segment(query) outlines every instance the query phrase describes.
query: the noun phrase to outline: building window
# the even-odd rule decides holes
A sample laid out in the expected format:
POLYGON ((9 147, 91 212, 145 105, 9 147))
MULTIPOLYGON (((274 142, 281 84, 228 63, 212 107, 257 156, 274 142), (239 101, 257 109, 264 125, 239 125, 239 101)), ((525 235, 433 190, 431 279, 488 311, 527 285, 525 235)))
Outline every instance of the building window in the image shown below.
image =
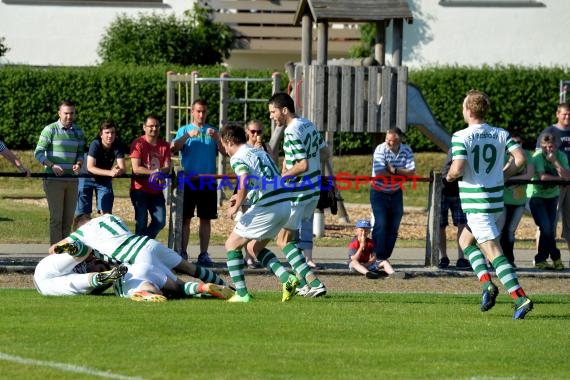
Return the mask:
POLYGON ((438 4, 442 6, 455 7, 545 7, 546 5, 540 1, 534 0, 440 0, 438 4))

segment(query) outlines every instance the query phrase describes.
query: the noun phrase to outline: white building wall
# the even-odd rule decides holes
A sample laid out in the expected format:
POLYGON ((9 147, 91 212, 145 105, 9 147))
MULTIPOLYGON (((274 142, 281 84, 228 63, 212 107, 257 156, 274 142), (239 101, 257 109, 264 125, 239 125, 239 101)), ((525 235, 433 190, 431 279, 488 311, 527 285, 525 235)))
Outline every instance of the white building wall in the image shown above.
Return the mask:
POLYGON ((193 0, 165 0, 162 6, 129 6, 125 7, 113 6, 31 5, 22 5, 6 4, 0 0, 0 37, 5 37, 5 43, 10 49, 4 57, 0 58, 2 63, 38 65, 57 65, 80 66, 95 65, 100 62, 97 52, 98 45, 106 29, 118 15, 123 14, 134 16, 140 13, 173 13, 181 15, 187 9, 192 9, 193 0))
MULTIPOLYGON (((567 66, 570 61, 570 50, 566 41, 570 11, 570 0, 540 0, 547 7, 446 7, 439 5, 439 0, 408 0, 414 15, 414 24, 405 24, 404 37, 403 64, 413 68, 449 64, 480 66, 484 64, 516 64, 532 66, 567 66)), ((0 0, 0 37, 4 37, 10 50, 5 57, 0 58, 0 62, 36 65, 94 65, 98 63, 97 46, 107 26, 121 13, 133 16, 141 12, 173 13, 181 15, 184 10, 192 8, 192 0, 165 0, 162 7, 136 7, 29 5, 19 5, 7 4, 0 0)), ((267 62, 268 68, 281 68, 286 61, 283 56, 251 57, 247 54, 236 54, 235 64, 241 67, 258 67, 258 63, 267 62)), ((390 63, 391 41, 391 26, 387 31, 387 63, 390 63)))

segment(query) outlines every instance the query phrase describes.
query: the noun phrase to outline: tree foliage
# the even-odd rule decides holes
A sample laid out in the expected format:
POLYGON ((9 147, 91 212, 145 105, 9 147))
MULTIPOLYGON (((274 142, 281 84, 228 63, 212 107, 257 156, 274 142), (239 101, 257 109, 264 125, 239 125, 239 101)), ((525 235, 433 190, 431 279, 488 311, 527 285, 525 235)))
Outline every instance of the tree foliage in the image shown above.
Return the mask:
POLYGON ((166 16, 154 14, 150 15, 140 15, 134 19, 124 15, 118 16, 107 29, 105 34, 99 44, 98 53, 104 63, 134 64, 139 65, 172 64, 185 66, 196 65, 212 65, 220 63, 230 55, 230 49, 235 39, 235 34, 231 28, 223 24, 212 21, 211 16, 211 9, 202 7, 195 3, 192 11, 186 10, 182 18, 171 15, 166 16))
POLYGON ((7 52, 9 49, 5 43, 5 39, 4 37, 0 37, 0 57, 4 56, 7 52))
POLYGON ((350 48, 349 52, 349 56, 353 58, 364 58, 368 57, 373 56, 373 50, 375 42, 376 29, 376 25, 373 23, 366 23, 360 25, 361 39, 361 43, 350 48))

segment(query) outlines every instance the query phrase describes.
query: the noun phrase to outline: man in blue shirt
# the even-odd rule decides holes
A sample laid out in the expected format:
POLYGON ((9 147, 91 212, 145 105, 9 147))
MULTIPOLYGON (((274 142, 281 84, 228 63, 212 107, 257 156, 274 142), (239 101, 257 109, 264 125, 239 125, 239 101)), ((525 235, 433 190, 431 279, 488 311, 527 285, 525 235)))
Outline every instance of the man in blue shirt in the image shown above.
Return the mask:
MULTIPOLYGON (((175 138, 171 145, 171 153, 181 152, 181 160, 185 175, 216 175, 216 160, 218 151, 224 152, 223 147, 220 142, 220 137, 217 128, 205 123, 208 111, 206 101, 197 98, 192 104, 192 123, 186 125, 179 128, 175 138)), ((189 240, 191 218, 193 218, 195 210, 200 221, 199 226, 200 253, 197 262, 200 266, 212 267, 213 263, 207 252, 211 233, 211 219, 217 219, 217 198, 216 185, 212 184, 211 188, 198 180, 192 180, 191 185, 185 184, 182 238, 182 248, 181 257, 188 259, 187 248, 189 240)))

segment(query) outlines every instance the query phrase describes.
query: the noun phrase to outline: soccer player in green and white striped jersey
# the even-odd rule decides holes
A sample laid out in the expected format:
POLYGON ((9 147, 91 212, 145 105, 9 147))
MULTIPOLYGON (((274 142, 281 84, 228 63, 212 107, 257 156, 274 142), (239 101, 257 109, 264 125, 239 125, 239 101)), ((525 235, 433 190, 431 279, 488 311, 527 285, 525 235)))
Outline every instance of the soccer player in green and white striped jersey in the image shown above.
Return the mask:
MULTIPOLYGON (((78 228, 68 237, 57 243, 50 248, 50 252, 55 251, 55 247, 79 241, 87 248, 73 254, 77 256, 87 255, 91 249, 109 258, 114 262, 118 262, 130 265, 147 265, 153 267, 160 268, 160 272, 171 272, 175 270, 199 279, 206 283, 211 283, 222 286, 226 285, 225 281, 214 272, 206 268, 201 267, 181 258, 176 252, 157 241, 146 236, 140 236, 132 233, 122 219, 112 214, 105 214, 93 219, 88 214, 83 214, 76 217, 76 224, 78 228)), ((197 287, 191 283, 181 284, 181 292, 187 295, 193 295, 197 287)), ((176 276, 172 273, 171 279, 175 280, 176 276)), ((162 284, 157 284, 160 288, 162 284)))
POLYGON ((269 99, 268 104, 271 119, 279 126, 285 126, 284 137, 284 145, 285 159, 283 163, 282 176, 291 178, 288 184, 292 185, 291 194, 292 206, 290 218, 279 234, 277 240, 278 245, 282 248, 288 261, 296 272, 300 282, 298 294, 308 297, 315 297, 324 296, 327 290, 323 283, 318 279, 307 264, 304 256, 298 248, 297 233, 303 220, 312 217, 318 202, 320 191, 319 182, 321 161, 328 159, 329 152, 324 141, 312 122, 295 114, 295 105, 293 99, 286 93, 276 93, 269 99))
POLYGON ((247 138, 244 129, 235 125, 226 125, 220 131, 221 142, 230 157, 230 164, 237 177, 237 192, 231 199, 227 214, 231 218, 237 214, 246 199, 251 205, 241 217, 225 243, 228 259, 227 264, 229 272, 236 289, 236 294, 227 301, 232 302, 251 302, 251 297, 245 282, 242 248, 247 245, 250 251, 254 253, 260 263, 274 274, 282 284, 283 289, 282 302, 288 301, 294 296, 299 280, 282 266, 275 254, 266 248, 267 243, 274 238, 289 219, 291 207, 290 191, 284 186, 283 180, 275 163, 265 151, 246 144, 247 138))
POLYGON ((462 209, 466 213, 468 225, 461 233, 459 243, 483 287, 481 311, 489 311, 494 305, 499 291, 492 281, 486 265, 484 254, 496 271, 497 276, 515 301, 515 311, 513 319, 522 319, 533 309, 533 304, 520 285, 514 269, 503 254, 499 241, 503 211, 503 191, 505 179, 516 174, 524 167, 526 159, 523 149, 510 137, 508 132, 500 128, 494 127, 485 123, 485 118, 490 107, 490 101, 487 95, 480 91, 470 90, 463 103, 463 116, 468 127, 453 134, 452 139, 452 163, 446 178, 449 182, 458 180, 462 209), (513 157, 507 165, 503 167, 505 151, 513 157))

